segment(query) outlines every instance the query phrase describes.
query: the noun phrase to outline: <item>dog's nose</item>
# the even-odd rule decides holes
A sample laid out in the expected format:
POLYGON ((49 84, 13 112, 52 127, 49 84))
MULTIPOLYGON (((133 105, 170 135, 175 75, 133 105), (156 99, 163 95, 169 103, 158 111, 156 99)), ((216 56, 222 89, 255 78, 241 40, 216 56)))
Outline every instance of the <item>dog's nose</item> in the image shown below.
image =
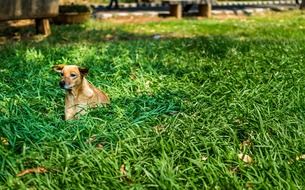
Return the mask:
POLYGON ((60 87, 63 88, 64 88, 65 85, 65 81, 60 81, 59 84, 60 87))

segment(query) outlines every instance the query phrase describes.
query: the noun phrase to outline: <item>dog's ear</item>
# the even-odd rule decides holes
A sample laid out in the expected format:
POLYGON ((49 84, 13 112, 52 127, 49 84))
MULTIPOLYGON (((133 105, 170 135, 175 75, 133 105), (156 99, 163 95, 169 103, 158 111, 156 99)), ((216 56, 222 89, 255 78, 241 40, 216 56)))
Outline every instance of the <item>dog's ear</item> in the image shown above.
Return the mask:
POLYGON ((88 74, 89 70, 88 68, 83 67, 79 67, 79 70, 82 76, 84 76, 88 74))
POLYGON ((52 66, 52 69, 56 72, 61 72, 65 65, 66 64, 59 64, 61 65, 56 65, 52 66))

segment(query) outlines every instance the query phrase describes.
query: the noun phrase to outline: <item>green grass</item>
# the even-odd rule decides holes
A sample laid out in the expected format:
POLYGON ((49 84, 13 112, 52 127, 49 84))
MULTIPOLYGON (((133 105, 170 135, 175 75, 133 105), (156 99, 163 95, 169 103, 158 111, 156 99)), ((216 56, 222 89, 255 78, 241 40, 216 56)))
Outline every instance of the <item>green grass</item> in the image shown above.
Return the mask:
POLYGON ((0 138, 0 189, 205 189, 302 189, 305 185, 305 159, 296 159, 305 153, 305 57, 305 15, 299 12, 266 15, 262 17, 251 17, 240 20, 191 20, 193 19, 127 24, 119 24, 92 21, 81 26, 52 26, 53 35, 40 42, 25 40, 21 42, 13 42, 0 46, 0 138), (64 93, 58 86, 59 77, 51 71, 51 66, 59 63, 76 64, 90 67, 89 81, 108 93, 112 102, 110 106, 93 110, 79 120, 71 121, 63 121, 64 105, 64 93), (16 176, 20 171, 43 166, 49 172, 16 176), (245 163, 237 157, 242 152, 255 160, 251 163, 245 163), (162 36, 159 40, 152 39, 155 34, 162 36), (124 163, 125 171, 120 169, 124 163))

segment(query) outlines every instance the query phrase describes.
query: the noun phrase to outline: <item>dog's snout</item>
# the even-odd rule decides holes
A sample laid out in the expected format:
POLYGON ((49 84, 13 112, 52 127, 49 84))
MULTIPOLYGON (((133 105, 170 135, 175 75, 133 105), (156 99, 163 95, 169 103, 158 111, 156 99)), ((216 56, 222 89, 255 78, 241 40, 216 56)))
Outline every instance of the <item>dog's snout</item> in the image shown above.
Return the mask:
POLYGON ((65 81, 60 81, 59 84, 60 87, 63 88, 65 87, 65 81))

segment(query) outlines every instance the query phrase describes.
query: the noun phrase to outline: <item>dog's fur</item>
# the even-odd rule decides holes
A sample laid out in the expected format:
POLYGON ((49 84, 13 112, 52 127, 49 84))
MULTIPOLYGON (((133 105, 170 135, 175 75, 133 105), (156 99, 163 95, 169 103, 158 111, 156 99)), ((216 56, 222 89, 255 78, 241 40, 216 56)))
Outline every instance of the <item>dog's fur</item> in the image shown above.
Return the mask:
POLYGON ((77 114, 84 114, 87 108, 96 107, 94 106, 109 104, 110 102, 108 96, 103 92, 95 87, 86 80, 85 76, 88 72, 88 69, 86 68, 79 67, 75 65, 56 65, 52 67, 54 71, 59 72, 61 75, 60 87, 66 90, 65 105, 65 120, 69 120, 75 118, 77 114))

